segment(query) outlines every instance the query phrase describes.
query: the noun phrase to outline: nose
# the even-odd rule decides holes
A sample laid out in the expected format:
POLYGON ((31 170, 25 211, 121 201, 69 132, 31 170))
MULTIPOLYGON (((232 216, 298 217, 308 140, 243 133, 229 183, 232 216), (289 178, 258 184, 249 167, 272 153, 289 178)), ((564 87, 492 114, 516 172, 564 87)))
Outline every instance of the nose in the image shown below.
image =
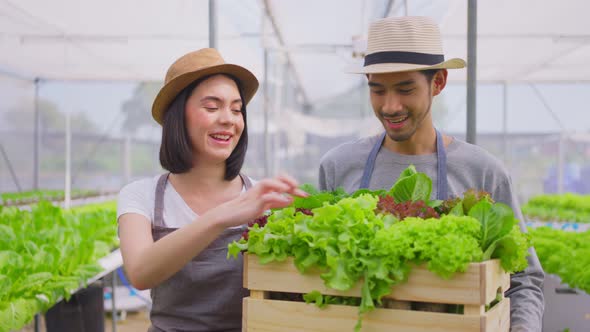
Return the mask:
POLYGON ((235 114, 234 116, 233 112, 230 107, 225 107, 218 113, 219 115, 219 121, 223 124, 233 124, 234 122, 235 114))
POLYGON ((383 112, 391 114, 392 113, 403 111, 403 106, 401 100, 401 99, 396 93, 388 92, 387 92, 385 97, 385 101, 382 110, 384 111, 383 112))

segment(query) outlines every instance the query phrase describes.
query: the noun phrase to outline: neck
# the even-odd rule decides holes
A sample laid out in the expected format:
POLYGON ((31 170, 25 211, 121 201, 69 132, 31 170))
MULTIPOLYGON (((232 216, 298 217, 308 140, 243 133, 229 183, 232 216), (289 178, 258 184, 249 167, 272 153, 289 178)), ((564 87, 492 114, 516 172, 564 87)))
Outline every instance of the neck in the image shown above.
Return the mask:
POLYGON ((383 146, 391 151, 401 154, 410 155, 418 155, 436 153, 436 133, 434 127, 431 127, 426 130, 416 131, 409 139, 402 141, 395 141, 386 135, 385 141, 383 146))
POLYGON ((199 192, 216 191, 225 187, 229 187, 233 181, 227 181, 224 179, 225 173, 225 164, 197 164, 187 172, 178 174, 171 174, 170 179, 175 187, 184 191, 183 189, 193 192, 195 192, 197 187, 199 192))

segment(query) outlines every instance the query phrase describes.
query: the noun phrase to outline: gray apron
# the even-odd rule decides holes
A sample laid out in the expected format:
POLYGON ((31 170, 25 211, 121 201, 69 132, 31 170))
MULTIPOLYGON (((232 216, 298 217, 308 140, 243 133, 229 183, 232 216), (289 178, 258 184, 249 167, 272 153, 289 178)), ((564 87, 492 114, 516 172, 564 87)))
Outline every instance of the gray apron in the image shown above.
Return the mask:
MULTIPOLYGON (((441 133, 435 129, 436 133, 437 167, 437 199, 442 200, 446 200, 448 197, 448 187, 446 157, 446 151, 441 133)), ((361 180, 360 189, 367 189, 369 186, 377 155, 385 139, 386 133, 383 133, 380 138, 373 147, 367 159, 361 180)))
MULTIPOLYGON (((243 288, 243 262, 241 254, 238 259, 227 259, 227 247, 229 243, 240 238, 247 225, 242 227, 227 229, 205 249, 171 277, 157 286, 151 289, 152 307, 150 314, 151 325, 147 332, 204 331, 241 331, 242 317, 242 298, 248 295, 248 291, 243 288)), ((154 221, 152 225, 152 232, 153 240, 157 241, 177 229, 167 227, 163 217, 163 211, 164 193, 169 174, 163 174, 158 180, 155 198, 154 221)), ((251 186, 251 182, 247 176, 240 175, 247 191, 251 186)))

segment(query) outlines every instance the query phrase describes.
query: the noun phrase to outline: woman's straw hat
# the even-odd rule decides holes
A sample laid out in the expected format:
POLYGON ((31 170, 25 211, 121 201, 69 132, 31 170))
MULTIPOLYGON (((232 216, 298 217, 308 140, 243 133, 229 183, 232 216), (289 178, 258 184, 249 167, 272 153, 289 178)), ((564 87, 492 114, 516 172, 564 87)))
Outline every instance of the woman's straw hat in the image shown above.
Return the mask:
POLYGON ((193 82, 204 77, 216 74, 226 74, 234 77, 238 80, 243 91, 243 96, 245 105, 251 100, 258 88, 259 83, 256 77, 248 70, 238 65, 226 63, 217 50, 210 48, 205 48, 187 54, 178 59, 171 65, 166 74, 164 86, 160 90, 153 103, 152 110, 152 116, 158 123, 162 124, 165 113, 170 104, 179 93, 193 82))
POLYGON ((363 67, 351 70, 352 73, 368 74, 373 73, 385 73, 434 69, 454 69, 466 67, 465 61, 456 57, 445 61, 443 52, 440 32, 437 24, 428 17, 407 17, 390 17, 379 20, 370 25, 364 63, 363 67))

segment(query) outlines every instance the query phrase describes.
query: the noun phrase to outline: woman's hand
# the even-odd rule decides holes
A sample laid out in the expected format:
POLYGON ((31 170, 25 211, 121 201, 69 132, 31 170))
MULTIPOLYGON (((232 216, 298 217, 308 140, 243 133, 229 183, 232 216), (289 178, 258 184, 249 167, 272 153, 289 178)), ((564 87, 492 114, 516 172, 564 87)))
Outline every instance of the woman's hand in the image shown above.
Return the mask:
POLYGON ((282 175, 274 178, 261 180, 247 192, 232 200, 220 205, 205 214, 211 213, 213 218, 218 224, 224 228, 241 225, 261 216, 265 211, 275 208, 282 208, 290 205, 294 201, 292 196, 307 197, 307 193, 298 188, 298 184, 296 180, 291 177, 286 175, 282 175))

